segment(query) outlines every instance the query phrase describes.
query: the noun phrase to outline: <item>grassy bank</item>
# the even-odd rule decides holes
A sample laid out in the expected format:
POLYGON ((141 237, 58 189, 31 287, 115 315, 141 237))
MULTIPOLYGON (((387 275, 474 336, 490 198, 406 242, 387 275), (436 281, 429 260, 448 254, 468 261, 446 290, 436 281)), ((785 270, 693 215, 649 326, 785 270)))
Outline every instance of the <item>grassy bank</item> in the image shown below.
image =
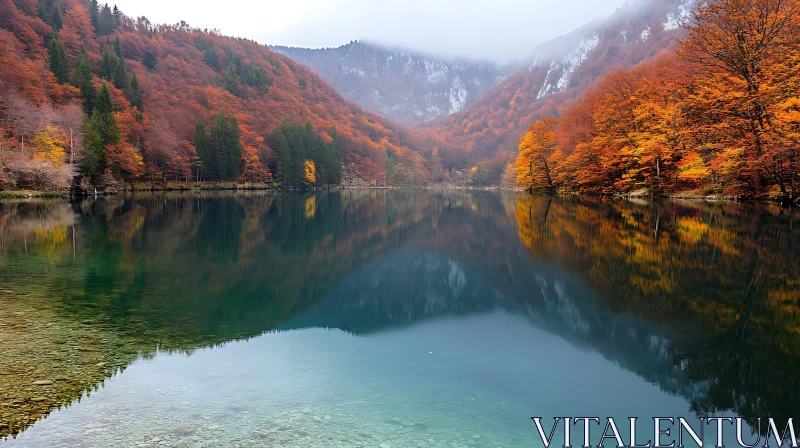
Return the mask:
POLYGON ((52 197, 62 197, 69 196, 68 192, 58 190, 54 191, 42 190, 4 190, 0 192, 0 199, 15 199, 35 197, 41 198, 52 197))
MULTIPOLYGON (((280 187, 276 184, 249 184, 227 183, 222 182, 210 183, 180 182, 167 182, 165 183, 139 183, 120 185, 115 188, 110 188, 103 190, 97 190, 97 194, 102 195, 115 194, 123 192, 148 191, 193 191, 216 190, 260 190, 277 189, 280 187)), ((4 190, 0 191, 0 199, 46 198, 70 197, 70 190, 4 190)), ((84 191, 84 195, 94 195, 94 190, 84 191)))

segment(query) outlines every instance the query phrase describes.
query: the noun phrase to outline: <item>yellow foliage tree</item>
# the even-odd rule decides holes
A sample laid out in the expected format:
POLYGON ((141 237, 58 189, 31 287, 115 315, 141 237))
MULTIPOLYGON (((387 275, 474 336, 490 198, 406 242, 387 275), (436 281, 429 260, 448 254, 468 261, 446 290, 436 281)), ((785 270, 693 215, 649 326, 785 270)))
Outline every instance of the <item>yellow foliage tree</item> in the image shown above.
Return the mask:
POLYGON ((31 142, 36 151, 33 158, 39 161, 47 161, 56 166, 60 166, 64 164, 66 155, 66 148, 68 145, 68 138, 61 130, 54 126, 49 125, 35 134, 31 142))
POLYGON ((317 180, 317 176, 316 167, 312 160, 305 160, 305 177, 306 181, 310 184, 315 184, 317 180))

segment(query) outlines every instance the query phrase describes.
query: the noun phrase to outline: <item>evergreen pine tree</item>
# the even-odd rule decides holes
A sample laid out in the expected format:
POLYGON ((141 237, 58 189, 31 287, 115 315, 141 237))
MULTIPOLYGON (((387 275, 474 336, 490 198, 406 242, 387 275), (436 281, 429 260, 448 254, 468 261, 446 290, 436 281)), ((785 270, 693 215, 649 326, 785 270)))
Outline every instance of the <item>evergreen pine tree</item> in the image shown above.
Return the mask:
POLYGON ((202 163, 201 177, 209 179, 213 179, 211 174, 213 170, 211 163, 210 155, 208 151, 208 140, 205 125, 202 120, 198 120, 196 124, 195 131, 194 141, 197 155, 202 163))
POLYGON ((127 90, 129 81, 126 68, 125 60, 119 56, 118 57, 117 51, 107 46, 103 51, 99 66, 99 73, 102 78, 112 82, 115 87, 122 90, 127 90))
POLYGON ((102 114, 106 115, 113 114, 113 104, 110 96, 110 92, 107 85, 103 83, 97 103, 95 108, 102 114))
POLYGON ((105 150, 107 146, 119 143, 121 137, 119 127, 113 112, 113 105, 108 87, 104 84, 91 116, 84 125, 85 144, 88 151, 88 156, 84 168, 85 174, 91 177, 92 181, 96 182, 103 173, 106 166, 105 150))
POLYGON ((73 85, 80 89, 84 112, 88 115, 92 113, 97 99, 97 93, 92 82, 93 75, 92 71, 85 48, 82 45, 76 61, 75 73, 73 80, 73 85))
POLYGON ((58 0, 38 0, 37 7, 37 13, 41 19, 52 27, 55 32, 59 31, 63 25, 63 21, 58 0))
POLYGON ((331 173, 329 183, 333 185, 339 185, 342 181, 342 160, 339 152, 340 146, 339 138, 335 126, 331 126, 329 133, 332 139, 329 150, 330 156, 329 167, 331 173))
POLYGON ((220 75, 219 79, 219 83, 223 89, 227 90, 230 93, 235 96, 240 97, 242 96, 242 92, 240 88, 236 71, 234 65, 229 65, 224 72, 220 75))
POLYGON ((270 146, 276 154, 277 158, 276 166, 274 168, 278 181, 284 184, 289 184, 289 175, 292 163, 290 149, 287 141, 282 131, 282 127, 276 127, 272 133, 269 144, 270 146))
POLYGON ((90 5, 90 16, 91 22, 94 28, 96 33, 99 34, 99 29, 98 31, 99 23, 99 6, 97 0, 91 0, 90 5))
POLYGON ((67 83, 70 81, 69 70, 69 66, 63 44, 62 43, 57 32, 56 31, 49 45, 48 51, 49 55, 49 68, 55 76, 58 83, 67 83))
POLYGON ((102 35, 107 35, 114 31, 115 27, 115 20, 112 11, 108 5, 109 4, 104 4, 99 13, 97 32, 97 34, 102 35))
POLYGON ((156 67, 158 61, 156 53, 154 51, 146 50, 142 59, 142 63, 149 71, 153 71, 156 67))
POLYGON ((138 80, 138 79, 135 73, 133 73, 129 82, 130 87, 129 91, 128 98, 132 106, 137 107, 140 113, 144 111, 143 106, 143 101, 138 80))
POLYGON ((236 180, 239 175, 242 157, 242 148, 237 120, 234 116, 228 118, 221 111, 215 118, 212 124, 206 150, 207 156, 203 162, 208 168, 209 178, 215 180, 236 180))
POLYGON ((234 114, 228 119, 227 128, 227 136, 226 140, 227 144, 226 177, 227 180, 238 180, 242 164, 242 151, 243 151, 238 123, 238 122, 234 114))
POLYGON ((119 27, 121 23, 121 18, 122 14, 120 10, 118 9, 117 5, 114 5, 112 12, 114 28, 115 29, 119 28, 119 27))
POLYGON ((294 125, 286 124, 284 131, 288 141, 292 155, 292 163, 289 170, 288 177, 289 184, 293 186, 303 186, 305 179, 305 170, 306 150, 303 137, 304 131, 304 127, 300 125, 294 125))
POLYGON ((118 57, 122 59, 123 57, 119 36, 119 34, 117 34, 115 40, 113 48, 116 55, 118 57))
POLYGON ((117 71, 116 67, 117 63, 117 58, 115 54, 107 47, 103 50, 99 64, 99 76, 102 78, 113 82, 114 76, 117 71))
POLYGON ((102 135, 100 131, 103 126, 103 122, 102 117, 96 108, 89 118, 84 121, 83 131, 84 143, 86 150, 86 156, 84 160, 83 173, 95 182, 104 171, 106 166, 105 152, 102 135))
POLYGON ((214 119, 211 125, 210 133, 206 149, 207 155, 208 171, 209 179, 214 180, 221 180, 225 170, 223 166, 223 154, 224 150, 222 140, 222 135, 226 126, 226 122, 221 111, 214 119))
POLYGON ((129 88, 129 78, 127 73, 126 64, 124 58, 118 57, 115 65, 114 82, 115 87, 124 91, 127 91, 129 88))
POLYGON ((392 150, 388 148, 386 150, 385 181, 386 185, 393 185, 397 177, 396 158, 392 150))
POLYGON ((47 6, 48 0, 38 0, 37 5, 37 12, 40 19, 46 23, 50 22, 49 21, 47 6))
POLYGON ((60 10, 60 6, 57 1, 54 1, 55 5, 52 15, 52 22, 51 24, 55 31, 60 31, 63 26, 63 18, 60 10))

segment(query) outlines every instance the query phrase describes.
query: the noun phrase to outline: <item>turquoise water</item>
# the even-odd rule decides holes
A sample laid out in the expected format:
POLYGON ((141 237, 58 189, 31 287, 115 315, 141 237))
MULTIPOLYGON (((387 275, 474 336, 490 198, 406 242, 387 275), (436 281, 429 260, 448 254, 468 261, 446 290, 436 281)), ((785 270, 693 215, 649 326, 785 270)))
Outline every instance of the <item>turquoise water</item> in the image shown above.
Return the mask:
POLYGON ((151 360, 137 362, 80 405, 52 415, 20 436, 19 446, 44 446, 54 442, 90 446, 132 446, 155 438, 195 446, 265 446, 365 446, 387 444, 394 446, 537 446, 529 416, 580 410, 588 415, 615 415, 625 419, 630 408, 619 396, 636 396, 641 415, 687 415, 689 405, 597 355, 577 348, 529 324, 525 319, 499 311, 480 316, 444 319, 409 329, 358 337, 336 330, 314 329, 267 334, 251 340, 199 351, 191 355, 160 354, 151 360), (180 437, 181 428, 194 429, 191 436, 180 437))
MULTIPOLYGON (((566 200, 539 204, 528 196, 490 193, 371 192, 298 195, 141 196, 68 204, 57 202, 9 205, 4 209, 3 274, 10 291, 33 290, 10 300, 36 300, 55 307, 50 327, 80 320, 83 330, 120 341, 116 347, 141 353, 90 392, 72 400, 0 446, 174 447, 508 447, 543 446, 529 417, 566 416, 615 417, 627 433, 627 417, 723 415, 763 416, 796 410, 797 385, 775 379, 793 377, 798 353, 785 353, 797 340, 797 285, 791 279, 796 266, 794 219, 770 209, 739 209, 710 205, 612 203, 566 200), (774 255, 753 269, 749 250, 774 255), (768 374, 753 370, 764 360, 777 360, 768 374), (759 222, 768 236, 753 234, 752 222, 759 222), (718 364, 727 354, 737 361, 718 364)), ((573 445, 580 445, 582 430, 573 428, 573 445)))

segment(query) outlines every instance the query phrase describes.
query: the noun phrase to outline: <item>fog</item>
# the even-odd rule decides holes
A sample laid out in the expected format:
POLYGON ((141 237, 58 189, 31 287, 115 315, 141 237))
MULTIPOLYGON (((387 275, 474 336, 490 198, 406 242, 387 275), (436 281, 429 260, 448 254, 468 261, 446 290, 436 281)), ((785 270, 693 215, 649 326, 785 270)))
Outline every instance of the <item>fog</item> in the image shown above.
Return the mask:
POLYGON ((451 59, 462 58, 503 63, 526 58, 535 45, 571 31, 594 19, 609 15, 622 4, 623 0, 394 0, 301 0, 283 1, 229 0, 223 2, 208 0, 117 0, 116 4, 129 16, 146 16, 152 23, 176 23, 183 19, 194 27, 219 29, 223 34, 253 39, 266 44, 317 48, 338 46, 353 40, 360 39, 396 47, 402 47, 451 59))

